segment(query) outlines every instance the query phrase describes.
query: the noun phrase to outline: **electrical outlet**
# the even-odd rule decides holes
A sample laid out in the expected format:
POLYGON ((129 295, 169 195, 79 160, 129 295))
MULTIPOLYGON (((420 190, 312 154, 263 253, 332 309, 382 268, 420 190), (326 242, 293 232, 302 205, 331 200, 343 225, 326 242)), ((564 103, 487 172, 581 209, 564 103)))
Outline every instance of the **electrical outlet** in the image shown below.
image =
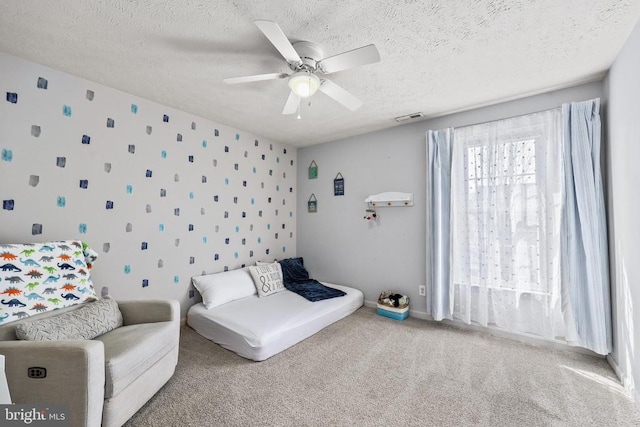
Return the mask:
POLYGON ((190 289, 188 293, 189 297, 190 298, 194 298, 195 294, 194 290, 191 289, 191 291, 190 289))
POLYGON ((426 286, 422 285, 420 285, 419 288, 419 295, 422 296, 426 296, 426 286))

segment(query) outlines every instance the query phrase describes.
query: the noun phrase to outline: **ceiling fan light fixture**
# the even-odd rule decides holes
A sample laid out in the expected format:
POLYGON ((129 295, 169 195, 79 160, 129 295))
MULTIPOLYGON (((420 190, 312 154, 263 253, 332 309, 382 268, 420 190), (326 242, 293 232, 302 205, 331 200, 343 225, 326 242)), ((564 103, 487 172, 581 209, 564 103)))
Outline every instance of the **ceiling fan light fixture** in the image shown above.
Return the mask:
POLYGON ((306 98, 311 96, 317 91, 320 86, 320 79, 316 75, 311 73, 307 71, 300 71, 293 74, 290 78, 288 84, 292 91, 298 96, 302 98, 306 98))

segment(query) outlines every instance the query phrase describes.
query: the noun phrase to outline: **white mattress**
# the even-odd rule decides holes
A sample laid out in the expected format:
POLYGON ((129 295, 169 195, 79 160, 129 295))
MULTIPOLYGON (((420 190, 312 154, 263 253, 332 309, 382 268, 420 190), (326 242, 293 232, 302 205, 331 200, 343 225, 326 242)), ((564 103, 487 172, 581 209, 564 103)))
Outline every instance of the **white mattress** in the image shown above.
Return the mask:
POLYGON ((262 298, 255 295, 236 300, 208 310, 201 302, 190 308, 187 315, 187 324, 201 335, 243 357, 257 361, 262 361, 313 335, 327 326, 349 315, 363 305, 364 297, 362 292, 353 288, 325 283, 325 285, 347 292, 344 296, 315 302, 311 302, 300 296, 287 290, 262 298))

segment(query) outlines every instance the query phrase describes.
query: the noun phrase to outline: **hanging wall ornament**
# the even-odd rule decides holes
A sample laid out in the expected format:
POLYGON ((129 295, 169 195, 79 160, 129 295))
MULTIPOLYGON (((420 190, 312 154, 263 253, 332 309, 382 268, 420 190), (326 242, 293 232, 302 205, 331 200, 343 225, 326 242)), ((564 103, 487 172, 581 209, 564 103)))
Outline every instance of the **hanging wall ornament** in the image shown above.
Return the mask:
POLYGON ((309 167, 308 172, 308 178, 311 179, 317 179, 318 177, 318 167, 315 161, 312 161, 309 167))
POLYGON ((316 196, 312 193, 308 201, 308 212, 311 213, 316 213, 317 211, 317 201, 316 196))
POLYGON ((335 178, 334 181, 334 196, 342 196, 345 194, 344 191, 344 179, 341 173, 338 173, 335 178))
POLYGON ((364 219, 368 221, 372 221, 371 220, 377 221, 378 220, 378 216, 376 210, 374 209, 368 208, 367 210, 366 208, 365 214, 363 218, 364 219))

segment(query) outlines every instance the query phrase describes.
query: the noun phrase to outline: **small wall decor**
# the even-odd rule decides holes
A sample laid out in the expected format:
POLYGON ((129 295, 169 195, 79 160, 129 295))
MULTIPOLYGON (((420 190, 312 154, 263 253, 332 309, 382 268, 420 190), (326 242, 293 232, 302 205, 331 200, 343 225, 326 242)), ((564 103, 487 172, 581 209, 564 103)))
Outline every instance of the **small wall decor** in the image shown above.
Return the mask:
POLYGON ((308 201, 308 212, 311 213, 316 213, 317 211, 317 200, 315 194, 314 195, 313 192, 308 201))
POLYGON ((375 209, 368 208, 367 210, 366 208, 365 214, 363 218, 364 219, 368 221, 375 220, 373 221, 377 221, 378 219, 378 215, 375 209))
POLYGON ((334 196, 343 196, 344 194, 344 179, 341 173, 337 173, 336 177, 334 180, 334 196))
POLYGON ((317 179, 318 177, 318 167, 315 161, 312 161, 309 167, 308 172, 308 178, 311 179, 317 179))

